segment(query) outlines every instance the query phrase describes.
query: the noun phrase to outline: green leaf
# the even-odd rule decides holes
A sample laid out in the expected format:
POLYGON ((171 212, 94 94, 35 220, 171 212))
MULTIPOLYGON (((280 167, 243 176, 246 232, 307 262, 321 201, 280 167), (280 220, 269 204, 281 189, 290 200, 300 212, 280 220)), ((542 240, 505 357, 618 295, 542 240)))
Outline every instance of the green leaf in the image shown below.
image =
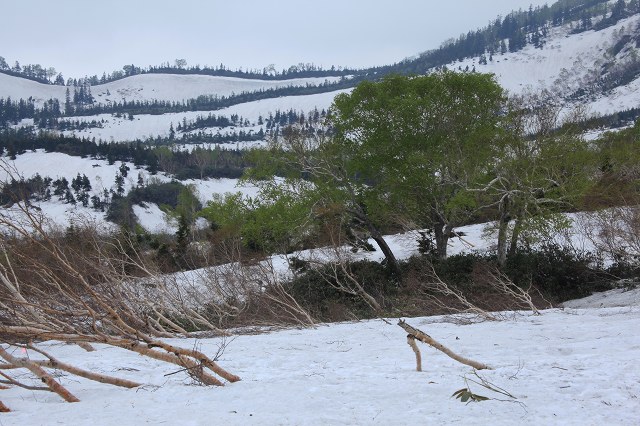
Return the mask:
POLYGON ((452 397, 460 398, 461 395, 467 391, 467 388, 463 388, 457 391, 452 394, 452 397))

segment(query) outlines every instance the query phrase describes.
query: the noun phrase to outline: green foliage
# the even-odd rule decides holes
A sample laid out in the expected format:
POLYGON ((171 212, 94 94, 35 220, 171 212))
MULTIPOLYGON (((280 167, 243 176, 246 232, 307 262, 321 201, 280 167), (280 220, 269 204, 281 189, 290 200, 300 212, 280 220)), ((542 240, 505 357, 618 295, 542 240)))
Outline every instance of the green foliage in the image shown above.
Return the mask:
POLYGON ((588 253, 576 253, 571 250, 554 245, 547 245, 536 251, 520 251, 508 259, 504 269, 505 273, 517 284, 526 288, 531 282, 546 296, 557 302, 585 297, 595 292, 609 290, 611 286, 612 276, 608 274, 593 255, 588 253))
POLYGON ((165 206, 169 209, 167 213, 172 214, 178 217, 184 216, 190 225, 195 218, 197 211, 201 208, 201 204, 193 193, 193 188, 182 184, 176 181, 171 182, 157 183, 152 183, 146 186, 132 189, 126 196, 114 195, 107 212, 107 220, 123 226, 132 230, 136 223, 132 208, 134 204, 154 203, 160 206, 165 206))
POLYGON ((521 235, 522 245, 525 247, 531 247, 535 245, 541 245, 553 240, 556 236, 561 234, 566 231, 571 229, 572 225, 572 221, 565 214, 548 212, 542 211, 540 214, 523 219, 521 235))
POLYGON ((178 208, 180 194, 185 190, 185 186, 179 182, 175 181, 170 181, 172 182, 153 183, 141 188, 135 188, 130 192, 128 196, 133 204, 138 204, 146 202, 154 203, 158 205, 167 205, 174 209, 178 208))
POLYGON ((454 285, 458 288, 470 288, 473 283, 473 274, 475 266, 480 263, 487 261, 487 257, 479 254, 471 253, 467 253, 449 256, 445 259, 440 258, 432 259, 434 270, 441 279, 446 282, 454 285))
POLYGON ((175 208, 175 215, 182 217, 190 224, 195 220, 197 212, 203 207, 195 193, 196 190, 194 185, 183 185, 179 193, 178 192, 177 202, 175 208))
POLYGON ((314 197, 307 195, 308 189, 303 185, 297 184, 297 191, 287 191, 292 188, 275 184, 263 187, 258 197, 254 198, 245 197, 240 193, 217 196, 201 211, 200 215, 209 220, 217 231, 223 238, 234 237, 240 237, 246 247, 267 253, 280 252, 289 252, 296 248, 300 248, 305 239, 312 237, 314 230, 313 211, 312 206, 314 197))
POLYGON ((452 396, 464 403, 477 402, 485 401, 491 399, 487 397, 476 394, 473 393, 470 389, 465 387, 453 393, 452 396))
POLYGON ((466 385, 465 387, 453 393, 452 396, 464 403, 487 401, 488 400, 495 400, 505 402, 514 402, 519 404, 524 408, 525 404, 519 401, 517 397, 516 397, 506 390, 490 382, 485 378, 479 375, 475 369, 472 374, 476 377, 476 380, 466 375, 463 377, 466 385), (499 395, 503 398, 505 397, 508 399, 489 398, 491 397, 482 396, 475 393, 471 390, 470 382, 480 386, 487 390, 499 395))
POLYGON ((246 221, 249 213, 249 206, 246 200, 240 192, 232 194, 229 193, 224 195, 214 194, 212 200, 208 202, 206 206, 200 211, 199 215, 210 221, 213 228, 220 230, 229 235, 239 235, 242 227, 246 221))
POLYGON ((133 229, 136 223, 135 215, 133 214, 131 198, 114 195, 107 211, 106 218, 109 221, 122 226, 128 229, 133 229))

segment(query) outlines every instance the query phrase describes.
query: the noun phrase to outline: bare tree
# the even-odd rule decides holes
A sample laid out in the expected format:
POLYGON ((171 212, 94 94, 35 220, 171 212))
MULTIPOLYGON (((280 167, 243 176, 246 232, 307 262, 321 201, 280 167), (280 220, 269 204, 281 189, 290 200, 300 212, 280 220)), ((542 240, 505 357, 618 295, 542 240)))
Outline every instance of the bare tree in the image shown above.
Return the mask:
POLYGON ((611 261, 619 261, 633 264, 637 264, 640 257, 640 207, 633 205, 625 205, 617 207, 613 207, 590 213, 582 213, 575 216, 574 222, 578 228, 598 252, 603 253, 611 261))

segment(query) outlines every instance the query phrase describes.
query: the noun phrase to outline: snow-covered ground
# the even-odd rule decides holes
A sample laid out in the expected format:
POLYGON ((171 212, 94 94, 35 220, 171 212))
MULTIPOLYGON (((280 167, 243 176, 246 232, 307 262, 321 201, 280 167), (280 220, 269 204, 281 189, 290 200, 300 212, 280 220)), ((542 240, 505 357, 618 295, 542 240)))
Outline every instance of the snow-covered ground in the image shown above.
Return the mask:
MULTIPOLYGON (((256 335, 242 335, 228 341, 219 364, 243 380, 220 388, 194 385, 188 375, 174 367, 119 349, 100 345, 90 354, 75 346, 52 343, 42 345, 60 360, 97 372, 143 382, 142 388, 127 390, 92 382, 62 373, 57 379, 82 401, 71 404, 50 393, 29 391, 15 387, 0 392, 0 400, 14 411, 0 415, 1 425, 137 425, 141 424, 230 425, 413 425, 417 424, 540 425, 635 425, 640 417, 640 369, 636 368, 640 352, 640 336, 637 332, 640 310, 637 300, 622 307, 549 310, 536 317, 523 312, 506 321, 458 325, 442 317, 412 318, 407 321, 458 353, 493 367, 477 373, 493 385, 503 388, 518 399, 511 399, 468 381, 473 393, 496 399, 465 405, 450 395, 465 386, 465 377, 477 380, 471 369, 422 344, 423 372, 416 372, 414 354, 406 343, 406 332, 399 327, 379 320, 325 325, 312 329, 292 329, 256 335)), ((171 339, 172 343, 185 347, 196 347, 210 355, 217 351, 222 339, 171 339)), ((37 385, 26 372, 19 379, 37 385)))

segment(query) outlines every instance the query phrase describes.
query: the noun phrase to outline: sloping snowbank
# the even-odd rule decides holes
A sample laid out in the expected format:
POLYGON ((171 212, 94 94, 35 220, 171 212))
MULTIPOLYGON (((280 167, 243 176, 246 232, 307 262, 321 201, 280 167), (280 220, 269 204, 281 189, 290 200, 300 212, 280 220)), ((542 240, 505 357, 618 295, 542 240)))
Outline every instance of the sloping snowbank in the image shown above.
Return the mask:
POLYGON ((640 306, 640 288, 635 288, 633 289, 616 289, 605 292, 596 293, 585 298, 565 302, 561 305, 567 308, 581 309, 594 308, 608 308, 629 306, 631 305, 640 306))

